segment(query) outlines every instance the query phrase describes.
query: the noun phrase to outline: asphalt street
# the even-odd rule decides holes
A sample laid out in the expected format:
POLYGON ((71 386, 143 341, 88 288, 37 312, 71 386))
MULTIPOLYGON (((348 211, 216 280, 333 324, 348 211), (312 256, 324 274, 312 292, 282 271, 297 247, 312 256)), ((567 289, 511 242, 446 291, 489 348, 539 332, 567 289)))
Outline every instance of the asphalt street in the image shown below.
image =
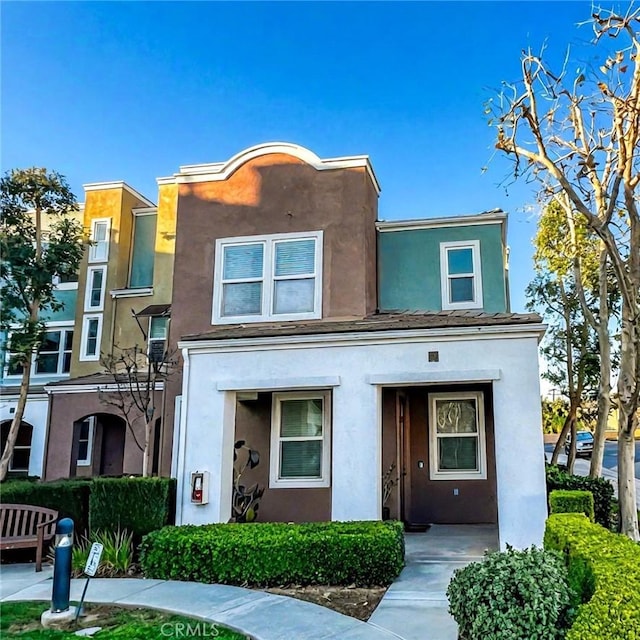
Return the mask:
MULTIPOLYGON (((617 470, 617 442, 613 441, 609 441, 605 443, 605 450, 603 460, 603 467, 612 470, 617 470)), ((635 442, 635 477, 640 480, 640 442, 635 442)), ((545 451, 549 453, 553 452, 554 444, 545 444, 545 451)))

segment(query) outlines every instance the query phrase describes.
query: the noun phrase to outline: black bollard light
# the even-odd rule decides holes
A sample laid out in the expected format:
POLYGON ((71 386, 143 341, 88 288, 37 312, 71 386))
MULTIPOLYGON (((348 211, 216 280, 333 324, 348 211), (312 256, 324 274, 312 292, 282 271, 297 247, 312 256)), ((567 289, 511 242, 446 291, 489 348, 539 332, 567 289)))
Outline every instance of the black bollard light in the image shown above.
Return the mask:
POLYGON ((53 585, 51 609, 51 613, 60 613, 69 610, 70 587, 74 525, 73 519, 67 518, 63 518, 56 525, 54 548, 54 562, 53 585))

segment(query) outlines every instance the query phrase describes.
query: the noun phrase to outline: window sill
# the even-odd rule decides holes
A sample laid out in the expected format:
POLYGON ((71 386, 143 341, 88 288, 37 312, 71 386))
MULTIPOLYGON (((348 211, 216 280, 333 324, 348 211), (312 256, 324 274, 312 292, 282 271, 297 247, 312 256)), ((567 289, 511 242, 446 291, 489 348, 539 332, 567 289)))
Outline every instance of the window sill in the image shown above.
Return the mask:
POLYGON ((125 298, 136 297, 153 296, 153 287, 141 287, 139 288, 132 288, 111 290, 110 294, 112 298, 125 298))
POLYGON ((430 481, 452 481, 475 480, 487 480, 487 475, 485 471, 479 472, 440 472, 430 473, 430 481))
POLYGON ((313 480, 309 479, 289 480, 278 479, 270 478, 269 489, 298 489, 321 488, 326 488, 330 487, 330 483, 328 479, 317 479, 313 480))

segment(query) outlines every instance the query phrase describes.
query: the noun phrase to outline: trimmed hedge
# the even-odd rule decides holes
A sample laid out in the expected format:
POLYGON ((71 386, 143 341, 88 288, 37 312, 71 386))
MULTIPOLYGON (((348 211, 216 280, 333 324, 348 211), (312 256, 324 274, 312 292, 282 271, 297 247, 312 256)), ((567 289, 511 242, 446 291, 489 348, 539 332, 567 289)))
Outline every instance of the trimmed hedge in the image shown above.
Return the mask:
POLYGON ((547 494, 549 495, 553 490, 574 490, 589 491, 593 494, 594 502, 594 516, 597 523, 607 528, 611 527, 612 507, 614 490, 612 484, 607 480, 603 478, 592 478, 572 475, 556 466, 548 465, 546 471, 547 494))
POLYGON ((88 530, 89 522, 89 497, 91 485, 91 481, 76 479, 78 480, 63 480, 48 482, 34 482, 30 480, 10 480, 0 483, 0 502, 7 504, 29 504, 58 510, 60 518, 69 517, 73 519, 76 535, 80 535, 88 530))
POLYGON ((140 564, 146 577, 163 579, 256 586, 324 584, 369 586, 390 584, 398 575, 404 564, 403 523, 368 521, 364 522, 335 522, 298 524, 272 523, 215 524, 198 526, 190 525, 164 528, 146 535, 140 548, 140 564))
POLYGON ((553 490, 549 495, 549 499, 550 513, 583 513, 589 518, 591 522, 594 522, 594 500, 593 495, 590 491, 570 490, 553 490))
POLYGON ((459 626, 460 636, 468 640, 558 639, 563 638, 569 622, 571 596, 567 578, 567 570, 559 553, 534 547, 524 550, 516 550, 508 546, 505 552, 486 553, 483 562, 476 562, 455 571, 447 590, 447 596, 450 604, 449 611, 459 626))
POLYGON ((121 529, 133 533, 134 540, 138 540, 150 532, 160 529, 171 522, 173 518, 172 506, 175 495, 175 480, 170 478, 158 478, 125 477, 121 478, 93 478, 89 502, 90 526, 91 531, 121 529))
POLYGON ((566 640, 637 640, 640 628, 640 546, 625 536, 613 533, 596 524, 591 523, 583 514, 552 514, 547 521, 544 539, 545 548, 558 550, 564 552, 569 572, 569 582, 577 594, 578 615, 566 636, 566 640))

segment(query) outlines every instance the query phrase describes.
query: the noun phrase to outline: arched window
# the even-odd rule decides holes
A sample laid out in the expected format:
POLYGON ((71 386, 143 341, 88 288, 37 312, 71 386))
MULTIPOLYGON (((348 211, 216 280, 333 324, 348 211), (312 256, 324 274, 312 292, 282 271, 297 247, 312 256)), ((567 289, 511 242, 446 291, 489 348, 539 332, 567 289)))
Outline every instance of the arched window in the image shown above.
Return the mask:
MULTIPOLYGON (((19 428, 18 434, 14 449, 13 455, 9 467, 9 471, 23 473, 28 473, 31 448, 33 426, 23 421, 19 428)), ((3 452, 8 438, 11 422, 12 421, 8 420, 0 424, 1 446, 3 452)))

